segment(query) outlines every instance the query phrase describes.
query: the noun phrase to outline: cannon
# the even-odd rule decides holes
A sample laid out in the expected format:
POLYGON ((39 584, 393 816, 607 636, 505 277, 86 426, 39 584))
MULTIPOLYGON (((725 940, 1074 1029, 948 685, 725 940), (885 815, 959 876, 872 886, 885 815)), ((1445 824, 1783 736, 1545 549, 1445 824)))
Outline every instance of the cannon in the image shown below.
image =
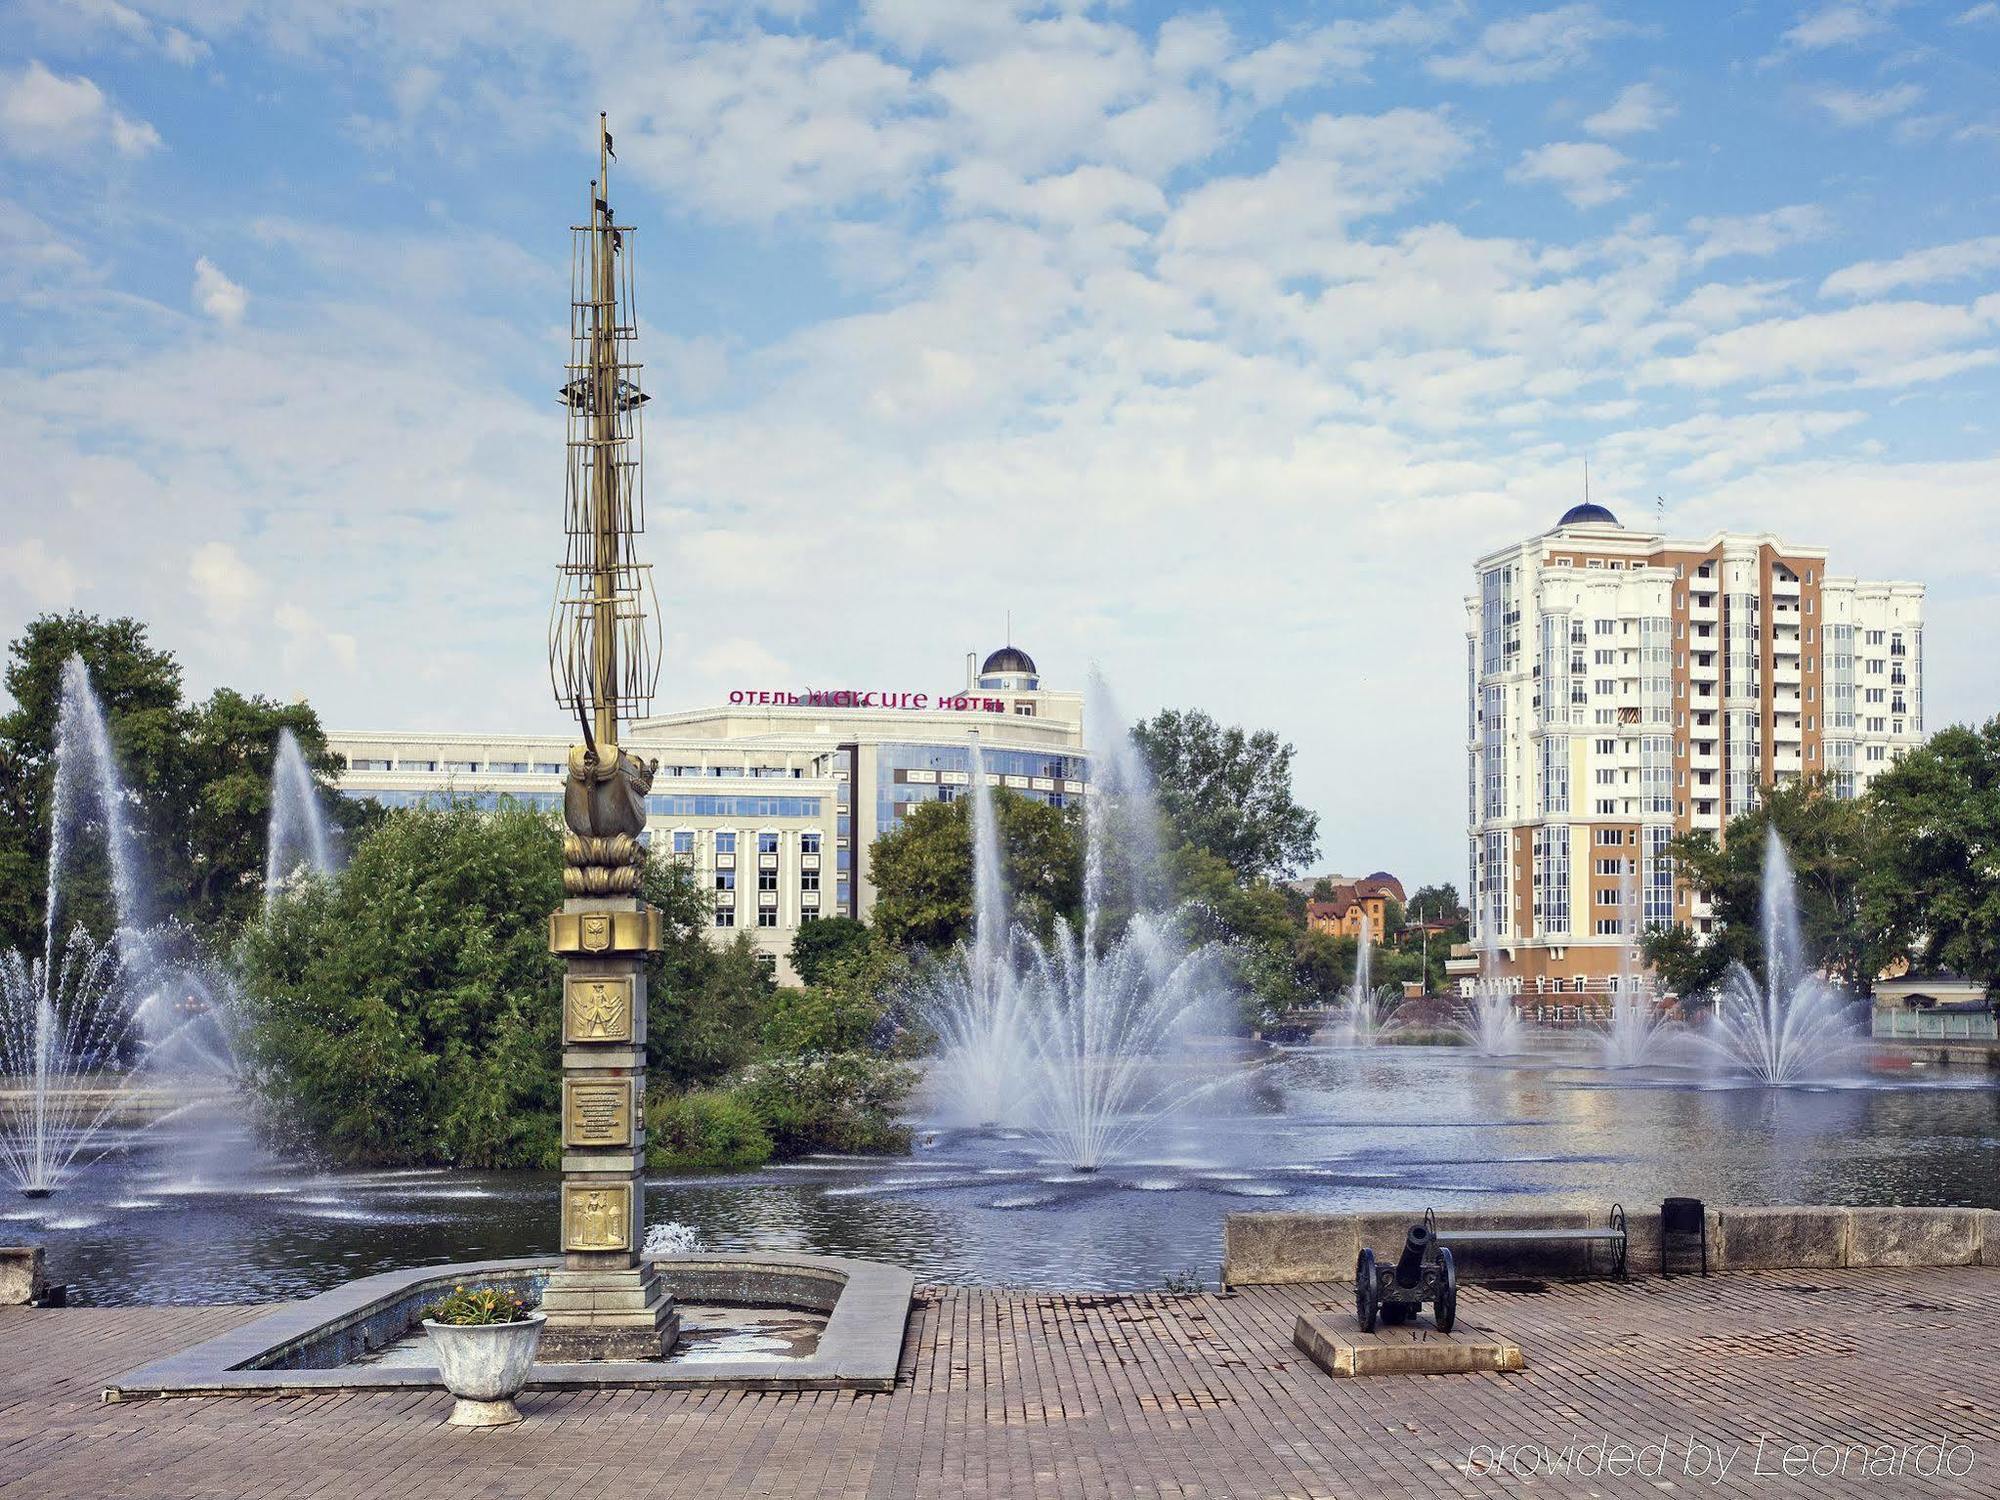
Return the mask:
POLYGON ((1380 1323, 1401 1324, 1415 1317, 1428 1302, 1432 1307, 1435 1325, 1441 1333, 1450 1333, 1456 1320, 1457 1282, 1452 1251, 1438 1242, 1435 1226, 1427 1212, 1424 1222, 1411 1224, 1402 1252, 1394 1265, 1380 1266, 1372 1249, 1362 1248, 1357 1256, 1355 1280, 1356 1316, 1362 1330, 1373 1334, 1380 1323))

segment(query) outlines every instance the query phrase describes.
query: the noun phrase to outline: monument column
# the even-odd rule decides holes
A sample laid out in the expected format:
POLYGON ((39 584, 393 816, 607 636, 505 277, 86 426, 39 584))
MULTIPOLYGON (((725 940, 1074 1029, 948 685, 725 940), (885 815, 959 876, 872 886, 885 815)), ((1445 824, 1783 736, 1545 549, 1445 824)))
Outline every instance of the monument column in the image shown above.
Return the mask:
POLYGON ((600 115, 600 174, 591 184, 589 222, 573 227, 572 352, 560 398, 568 411, 567 547, 548 645, 556 700, 578 723, 584 742, 570 751, 564 793, 564 904, 549 920, 550 949, 563 957, 560 1234, 563 1262, 544 1290, 543 1356, 551 1361, 659 1359, 673 1344, 679 1320, 657 1274, 643 1264, 647 991, 646 959, 661 948, 661 913, 641 899, 648 794, 657 767, 618 746, 620 715, 644 712, 656 684, 658 634, 648 568, 636 560, 635 538, 643 530, 639 366, 630 353, 636 334, 626 227, 616 224, 607 198, 613 138, 600 115))

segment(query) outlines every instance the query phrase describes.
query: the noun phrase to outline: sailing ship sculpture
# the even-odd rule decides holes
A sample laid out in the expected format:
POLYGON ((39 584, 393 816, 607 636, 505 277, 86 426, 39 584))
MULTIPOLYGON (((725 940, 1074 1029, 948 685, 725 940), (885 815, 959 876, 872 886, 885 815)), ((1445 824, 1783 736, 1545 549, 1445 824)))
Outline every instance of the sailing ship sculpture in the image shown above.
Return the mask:
POLYGON ((649 568, 637 558, 636 539, 644 531, 640 366, 637 361, 630 226, 617 224, 608 198, 614 140, 600 115, 600 167, 585 224, 573 226, 571 352, 559 398, 567 412, 566 549, 549 634, 549 666, 557 701, 578 723, 582 741, 569 754, 564 799, 564 905, 550 920, 551 949, 564 957, 561 1239, 564 1261, 544 1290, 546 1359, 659 1359, 673 1343, 679 1320, 657 1274, 642 1261, 647 956, 661 947, 661 913, 641 900, 647 796, 657 767, 619 746, 620 721, 646 712, 658 680, 659 627, 649 568))

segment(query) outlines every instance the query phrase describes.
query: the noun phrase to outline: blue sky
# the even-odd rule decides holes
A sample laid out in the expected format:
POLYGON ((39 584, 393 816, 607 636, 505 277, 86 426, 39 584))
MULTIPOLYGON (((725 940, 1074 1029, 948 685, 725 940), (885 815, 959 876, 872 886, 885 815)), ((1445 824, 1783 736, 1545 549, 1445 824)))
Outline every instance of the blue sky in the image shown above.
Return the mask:
POLYGON ((0 631, 52 607, 139 614, 187 665, 192 682, 310 698, 334 726, 560 730, 541 662, 559 535, 567 234, 592 167, 595 110, 612 113, 619 213, 636 227, 649 389, 648 492, 667 639, 662 706, 702 704, 738 685, 943 686, 1005 619, 1058 684, 1100 666, 1132 711, 1191 704, 1294 740, 1301 795, 1323 815, 1324 867, 1453 879, 1462 867, 1462 609, 1474 556, 1546 525, 1576 496, 1586 453, 1596 498, 1684 533, 1763 528, 1833 549, 1833 569, 1929 583, 1930 725, 2000 710, 1992 631, 2000 600, 2000 3, 1163 6, 885 1, 846 5, 17 1, 0 9, 0 631))

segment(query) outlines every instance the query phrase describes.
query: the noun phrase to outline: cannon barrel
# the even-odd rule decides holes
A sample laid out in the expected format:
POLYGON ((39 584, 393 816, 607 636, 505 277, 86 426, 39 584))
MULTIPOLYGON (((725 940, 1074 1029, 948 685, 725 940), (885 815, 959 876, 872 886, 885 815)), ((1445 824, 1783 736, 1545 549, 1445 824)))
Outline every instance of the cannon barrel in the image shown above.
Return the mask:
POLYGON ((1421 1279, 1422 1265, 1431 1244, 1431 1232, 1424 1224, 1418 1223, 1410 1226, 1404 1247, 1395 1270, 1396 1285, 1405 1288, 1415 1287, 1421 1279))

